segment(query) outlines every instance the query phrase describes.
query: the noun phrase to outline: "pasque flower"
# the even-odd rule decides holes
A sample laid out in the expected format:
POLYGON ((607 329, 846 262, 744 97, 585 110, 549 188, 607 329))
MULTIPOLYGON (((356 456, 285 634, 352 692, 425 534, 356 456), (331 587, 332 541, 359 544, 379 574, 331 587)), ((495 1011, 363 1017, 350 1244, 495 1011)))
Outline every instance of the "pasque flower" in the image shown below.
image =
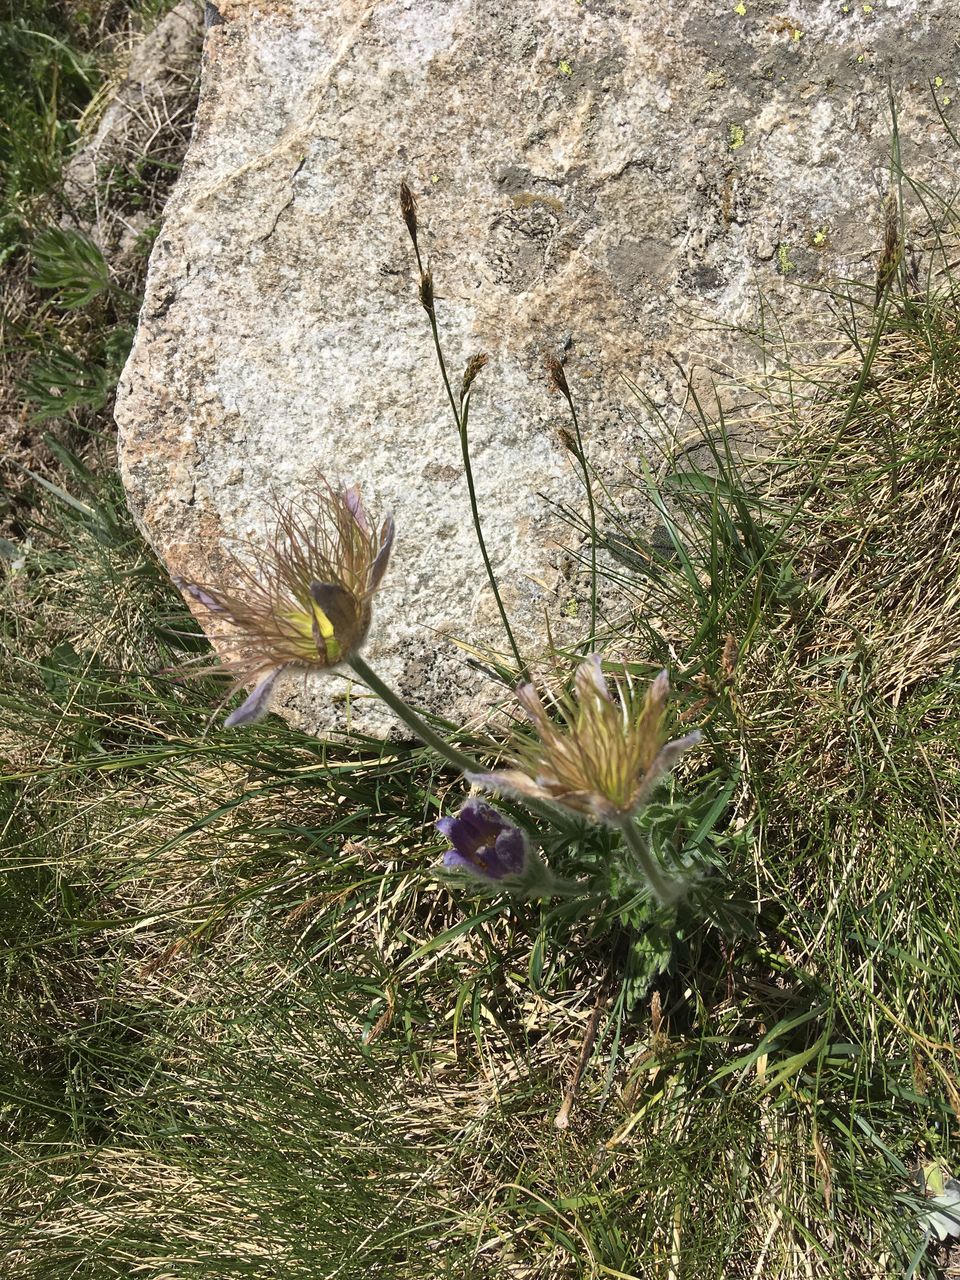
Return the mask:
POLYGON ((387 517, 378 529, 367 519, 357 486, 337 490, 324 483, 311 502, 279 504, 276 513, 276 526, 266 547, 249 548, 249 558, 231 557, 231 570, 237 586, 230 591, 174 577, 175 584, 187 595, 226 621, 232 654, 226 662, 212 669, 234 675, 238 687, 254 687, 244 703, 227 718, 226 726, 250 723, 266 713, 275 680, 282 670, 328 668, 350 661, 365 640, 371 619, 373 597, 386 570, 394 535, 393 518, 387 517))
POLYGON ((437 820, 436 827, 451 843, 452 847, 443 855, 443 870, 463 873, 492 890, 501 890, 530 899, 577 898, 589 893, 589 888, 582 883, 558 877, 530 845, 523 831, 480 797, 470 797, 456 816, 437 820))
POLYGON ((522 875, 527 865, 529 853, 525 834, 483 799, 470 799, 465 803, 457 816, 440 818, 434 825, 454 846, 443 855, 443 866, 450 870, 459 870, 492 882, 499 881, 505 877, 522 875))
POLYGON ((467 775, 470 782, 486 790, 557 805, 622 830, 648 799, 656 784, 701 737, 697 730, 668 742, 663 728, 669 688, 667 672, 661 672, 641 695, 625 673, 615 681, 616 697, 612 696, 603 675, 601 655, 593 653, 580 664, 574 678, 574 695, 556 700, 552 716, 532 684, 523 684, 516 695, 537 731, 534 739, 518 736, 515 743, 516 768, 467 775))

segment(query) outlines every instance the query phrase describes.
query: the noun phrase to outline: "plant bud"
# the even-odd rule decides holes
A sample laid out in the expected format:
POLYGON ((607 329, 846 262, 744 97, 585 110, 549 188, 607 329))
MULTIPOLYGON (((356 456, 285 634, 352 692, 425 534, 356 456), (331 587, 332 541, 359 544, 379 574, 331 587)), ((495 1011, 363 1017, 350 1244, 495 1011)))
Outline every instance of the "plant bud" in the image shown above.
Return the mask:
POLYGON ((400 206, 402 215, 414 245, 416 247, 418 230, 415 199, 407 183, 403 180, 400 185, 400 206))
POLYGON ((431 318, 435 318, 433 279, 431 271, 428 269, 421 274, 419 289, 419 299, 424 309, 431 318))

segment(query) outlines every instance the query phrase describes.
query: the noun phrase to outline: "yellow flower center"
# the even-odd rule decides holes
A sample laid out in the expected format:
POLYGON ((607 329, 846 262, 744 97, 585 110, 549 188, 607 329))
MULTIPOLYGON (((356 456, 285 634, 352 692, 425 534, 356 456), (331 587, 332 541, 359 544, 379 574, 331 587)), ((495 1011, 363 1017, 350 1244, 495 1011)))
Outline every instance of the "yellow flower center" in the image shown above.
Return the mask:
POLYGON ((316 632, 322 638, 328 663, 332 665, 338 662, 341 656, 341 647, 336 637, 333 624, 316 602, 311 600, 309 611, 300 610, 286 614, 286 619, 297 634, 303 641, 306 654, 311 656, 316 650, 316 632))

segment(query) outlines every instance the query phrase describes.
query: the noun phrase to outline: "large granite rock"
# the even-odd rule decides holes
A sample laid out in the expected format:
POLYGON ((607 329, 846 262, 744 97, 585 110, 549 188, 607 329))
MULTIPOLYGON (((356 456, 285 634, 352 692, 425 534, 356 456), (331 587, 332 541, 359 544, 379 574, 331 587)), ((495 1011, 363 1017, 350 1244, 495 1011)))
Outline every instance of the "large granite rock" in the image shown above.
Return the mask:
MULTIPOLYGON (((576 541, 552 504, 583 505, 575 468, 555 433, 565 413, 543 378, 543 353, 565 352, 591 455, 614 492, 624 488, 656 424, 620 380, 630 375, 672 421, 684 394, 673 360, 707 352, 714 366, 749 358, 730 330, 692 334, 698 323, 755 322, 761 293, 802 322, 815 319, 823 299, 795 285, 831 274, 871 274, 889 168, 888 75, 898 99, 906 162, 932 173, 945 147, 930 82, 949 113, 956 20, 954 2, 778 5, 733 1, 493 0, 227 0, 209 13, 200 105, 189 155, 156 244, 138 336, 119 390, 120 461, 132 508, 169 568, 190 578, 216 578, 220 547, 263 535, 271 496, 308 491, 314 472, 362 485, 369 504, 396 514, 397 550, 376 610, 367 654, 386 676, 428 708, 460 717, 483 712, 480 679, 453 641, 504 648, 473 536, 456 434, 438 375, 396 190, 404 177, 418 196, 422 244, 434 269, 441 331, 453 371, 480 349, 492 356, 476 387, 471 428, 478 490, 489 543, 521 640, 531 652, 543 647, 547 614, 562 641, 583 623, 570 617, 586 586, 564 548, 576 541)), ((291 681, 278 703, 294 722, 322 732, 345 723, 382 733, 390 721, 369 698, 345 700, 341 677, 291 681)))

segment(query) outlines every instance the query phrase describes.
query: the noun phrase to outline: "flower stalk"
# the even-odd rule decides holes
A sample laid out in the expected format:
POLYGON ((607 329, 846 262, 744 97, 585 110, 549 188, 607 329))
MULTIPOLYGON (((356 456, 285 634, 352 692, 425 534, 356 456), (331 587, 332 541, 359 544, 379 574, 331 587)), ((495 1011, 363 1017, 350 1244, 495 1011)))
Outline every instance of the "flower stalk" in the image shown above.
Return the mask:
POLYGON ((687 889, 687 882, 683 879, 668 879, 632 818, 626 816, 619 827, 626 845, 640 869, 650 888, 653 895, 661 906, 669 906, 678 900, 687 889))
MULTIPOLYGON (((359 653, 354 653, 346 664, 414 735, 470 780, 483 768, 479 761, 455 747, 433 728, 398 694, 384 681, 359 653)), ((534 797, 524 797, 524 806, 560 831, 572 832, 576 825, 570 816, 554 804, 543 802, 534 797)))
POLYGON ((473 758, 460 751, 436 732, 387 684, 377 674, 358 653, 353 653, 347 664, 372 692, 423 742, 461 773, 476 770, 477 763, 473 758))
POLYGON ((527 676, 527 667, 520 653, 509 618, 501 596, 497 579, 484 537, 470 455, 468 429, 470 391, 473 380, 486 362, 486 356, 474 356, 468 363, 462 384, 459 400, 455 395, 448 372, 440 340, 436 314, 433 276, 429 268, 424 267, 418 241, 418 225, 416 215, 416 203, 408 185, 403 181, 400 188, 401 212, 410 235, 420 276, 419 298, 428 318, 441 375, 458 433, 473 524, 485 569, 519 675, 527 676))

